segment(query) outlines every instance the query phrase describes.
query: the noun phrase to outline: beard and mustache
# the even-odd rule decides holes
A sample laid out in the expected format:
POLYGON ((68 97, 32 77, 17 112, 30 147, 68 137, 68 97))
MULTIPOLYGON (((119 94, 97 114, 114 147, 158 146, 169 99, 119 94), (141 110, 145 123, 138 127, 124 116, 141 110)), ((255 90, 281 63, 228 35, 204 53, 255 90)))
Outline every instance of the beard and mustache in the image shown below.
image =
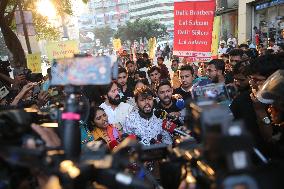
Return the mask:
POLYGON ((218 76, 214 76, 216 77, 210 78, 213 83, 219 83, 219 79, 218 76))
POLYGON ((170 96, 165 96, 162 100, 161 98, 162 104, 167 105, 171 104, 172 101, 170 96))
POLYGON ((119 105, 121 103, 121 99, 119 94, 114 97, 116 98, 111 98, 111 97, 107 95, 108 100, 110 104, 115 105, 119 105))
POLYGON ((139 111, 138 112, 141 117, 145 119, 148 119, 152 117, 153 113, 153 107, 152 107, 149 105, 145 105, 144 107, 140 107, 138 106, 139 111))

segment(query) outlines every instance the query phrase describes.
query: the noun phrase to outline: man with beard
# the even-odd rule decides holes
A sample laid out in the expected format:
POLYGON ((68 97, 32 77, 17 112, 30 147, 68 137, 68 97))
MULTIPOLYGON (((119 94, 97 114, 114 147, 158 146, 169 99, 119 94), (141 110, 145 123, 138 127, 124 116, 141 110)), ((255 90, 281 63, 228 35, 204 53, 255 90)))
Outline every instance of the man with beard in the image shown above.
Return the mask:
POLYGON ((126 119, 123 129, 124 133, 133 134, 140 138, 142 144, 146 145, 150 145, 154 139, 156 141, 158 140, 163 143, 167 144, 171 144, 172 140, 168 132, 164 131, 162 127, 162 119, 157 118, 153 113, 154 105, 154 94, 151 89, 145 86, 141 88, 136 89, 134 94, 135 98, 135 101, 137 105, 138 109, 137 111, 133 111, 126 119))
POLYGON ((118 71, 118 75, 117 82, 120 88, 122 95, 121 94, 122 101, 126 101, 128 97, 132 97, 133 95, 133 91, 132 93, 133 87, 134 86, 129 86, 128 83, 128 77, 127 70, 125 68, 121 67, 119 67, 118 71))
POLYGON ((241 119, 243 119, 245 123, 247 128, 253 135, 256 140, 260 141, 261 139, 259 131, 256 122, 256 115, 255 115, 250 96, 251 90, 250 91, 249 80, 248 76, 249 72, 248 67, 245 62, 237 62, 233 68, 234 83, 238 90, 238 95, 235 97, 230 106, 231 112, 232 110, 233 115, 236 120, 241 119))
POLYGON ((208 63, 207 72, 207 76, 211 79, 213 83, 225 83, 225 78, 224 74, 225 70, 225 62, 221 59, 213 59, 208 63))
POLYGON ((108 117, 108 120, 110 124, 118 124, 122 126, 127 116, 131 112, 133 107, 127 103, 121 102, 121 99, 119 95, 119 90, 117 82, 114 81, 106 87, 105 96, 104 94, 105 102, 100 105, 101 109, 102 107, 106 113, 108 117))
MULTIPOLYGON (((279 54, 280 55, 267 55, 259 57, 251 61, 249 67, 249 81, 250 89, 241 93, 237 99, 232 103, 231 108, 233 114, 236 119, 242 119, 244 122, 246 127, 250 133, 254 138, 256 145, 265 155, 269 155, 271 149, 268 145, 268 142, 271 141, 272 134, 272 130, 270 126, 271 122, 268 114, 266 110, 267 108, 264 104, 257 100, 256 95, 259 89, 267 78, 278 69, 284 69, 284 56, 279 54)), ((243 71, 241 65, 239 70, 246 75, 245 69, 243 71)), ((242 84, 242 88, 244 91, 247 85, 242 84)), ((244 79, 237 76, 235 79, 244 79)))
POLYGON ((133 89, 135 84, 135 75, 136 69, 137 71, 136 64, 135 65, 134 61, 130 61, 130 60, 126 62, 126 67, 128 76, 127 83, 128 86, 133 89))
POLYGON ((188 100, 192 98, 191 93, 192 84, 194 77, 194 69, 189 65, 183 65, 179 70, 179 74, 181 85, 180 87, 174 90, 174 94, 180 94, 183 98, 184 100, 188 100))
POLYGON ((158 67, 160 68, 161 78, 162 79, 170 79, 170 77, 169 72, 167 67, 164 63, 164 58, 162 57, 158 57, 157 60, 158 67))
POLYGON ((169 115, 176 117, 175 121, 173 122, 176 123, 178 125, 180 125, 181 121, 181 113, 180 111, 184 108, 182 107, 178 107, 177 98, 174 98, 173 95, 173 89, 170 82, 167 80, 162 80, 156 88, 158 97, 160 101, 159 102, 157 106, 157 109, 161 109, 166 111, 169 115))

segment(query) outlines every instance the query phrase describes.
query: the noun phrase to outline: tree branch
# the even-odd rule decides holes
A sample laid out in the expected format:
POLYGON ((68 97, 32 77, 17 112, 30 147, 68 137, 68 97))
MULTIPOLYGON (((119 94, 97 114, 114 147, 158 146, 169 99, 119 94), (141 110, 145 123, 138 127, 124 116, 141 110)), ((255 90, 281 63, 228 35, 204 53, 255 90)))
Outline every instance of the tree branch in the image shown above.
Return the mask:
POLYGON ((8 13, 5 17, 6 23, 9 25, 11 25, 12 21, 14 17, 14 14, 16 10, 17 6, 17 4, 15 4, 12 10, 10 10, 12 11, 8 13))
POLYGON ((0 3, 0 19, 3 19, 6 7, 7 7, 8 3, 9 0, 1 0, 0 3))

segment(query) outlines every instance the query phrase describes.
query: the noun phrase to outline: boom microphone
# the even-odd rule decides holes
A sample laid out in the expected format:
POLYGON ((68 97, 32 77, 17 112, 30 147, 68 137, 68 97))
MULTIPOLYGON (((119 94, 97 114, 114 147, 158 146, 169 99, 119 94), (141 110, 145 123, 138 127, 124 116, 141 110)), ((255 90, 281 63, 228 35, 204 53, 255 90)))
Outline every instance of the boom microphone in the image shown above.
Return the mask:
POLYGON ((181 110, 185 108, 185 103, 183 99, 177 99, 176 104, 177 107, 181 110))
POLYGON ((119 143, 115 140, 114 140, 109 143, 109 147, 111 150, 118 146, 119 143))

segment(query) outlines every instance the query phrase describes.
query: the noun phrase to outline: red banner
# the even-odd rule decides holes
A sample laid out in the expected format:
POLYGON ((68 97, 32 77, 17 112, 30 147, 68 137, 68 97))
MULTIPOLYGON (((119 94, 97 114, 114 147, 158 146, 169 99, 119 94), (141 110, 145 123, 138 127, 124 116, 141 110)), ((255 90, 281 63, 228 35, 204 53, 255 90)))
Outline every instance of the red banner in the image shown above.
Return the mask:
POLYGON ((211 50, 212 36, 213 24, 215 9, 215 0, 192 0, 194 1, 180 2, 174 2, 174 47, 173 54, 179 56, 183 57, 187 57, 192 61, 206 61, 211 59, 211 50))

